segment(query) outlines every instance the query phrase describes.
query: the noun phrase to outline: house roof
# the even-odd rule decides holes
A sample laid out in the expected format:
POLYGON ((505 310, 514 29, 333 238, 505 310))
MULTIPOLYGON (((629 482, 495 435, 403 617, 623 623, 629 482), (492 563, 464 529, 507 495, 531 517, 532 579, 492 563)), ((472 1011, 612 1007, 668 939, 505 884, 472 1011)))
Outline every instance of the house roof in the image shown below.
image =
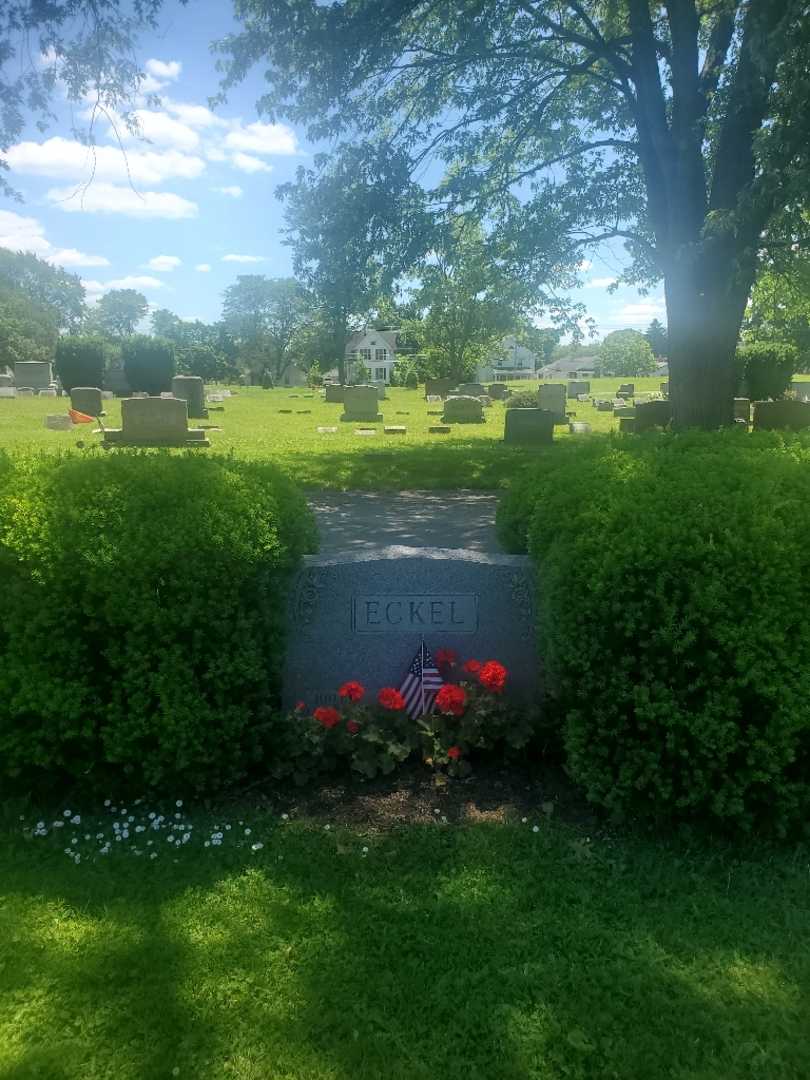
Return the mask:
POLYGON ((593 371, 597 360, 596 356, 582 356, 569 358, 560 358, 550 363, 541 369, 539 373, 542 377, 552 376, 573 375, 580 371, 593 371))
POLYGON ((365 339, 370 337, 382 346, 387 346, 390 351, 395 352, 397 348, 397 330, 382 330, 366 329, 364 330, 350 334, 347 339, 346 348, 349 350, 358 347, 365 339))

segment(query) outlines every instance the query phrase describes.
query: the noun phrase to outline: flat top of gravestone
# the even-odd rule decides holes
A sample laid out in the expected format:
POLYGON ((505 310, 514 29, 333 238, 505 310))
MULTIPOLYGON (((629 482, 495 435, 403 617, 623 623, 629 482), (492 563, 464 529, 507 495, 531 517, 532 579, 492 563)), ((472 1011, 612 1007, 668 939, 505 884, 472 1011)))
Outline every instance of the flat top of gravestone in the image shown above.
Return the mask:
POLYGON ((502 551, 495 530, 496 493, 466 490, 449 491, 349 492, 319 492, 310 494, 308 501, 315 515, 320 535, 320 546, 322 554, 347 553, 352 557, 359 552, 392 545, 423 549, 462 549, 498 553, 502 551))
POLYGON ((303 566, 333 566, 386 561, 419 560, 452 561, 472 564, 523 567, 531 563, 530 557, 525 555, 512 555, 495 552, 485 552, 469 549, 430 547, 414 547, 399 545, 388 545, 368 548, 360 551, 303 556, 303 566))

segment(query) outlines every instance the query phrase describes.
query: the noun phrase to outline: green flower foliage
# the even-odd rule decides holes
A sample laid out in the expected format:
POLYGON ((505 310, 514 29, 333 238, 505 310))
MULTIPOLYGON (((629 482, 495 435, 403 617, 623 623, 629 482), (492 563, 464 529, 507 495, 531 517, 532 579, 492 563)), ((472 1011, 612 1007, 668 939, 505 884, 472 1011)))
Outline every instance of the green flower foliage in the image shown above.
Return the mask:
POLYGON ((0 777, 76 783, 100 792, 110 781, 118 788, 208 792, 239 778, 263 756, 268 719, 278 702, 288 580, 303 552, 315 549, 314 525, 302 496, 273 466, 224 458, 129 452, 102 457, 0 457, 0 578, 3 584, 0 629, 0 777))
POLYGON ((630 815, 673 820, 707 819, 744 830, 770 827, 783 834, 804 822, 810 809, 810 640, 807 538, 810 527, 810 438, 766 433, 747 436, 732 431, 723 434, 596 440, 587 449, 576 446, 511 491, 500 527, 517 543, 524 528, 538 571, 539 644, 548 694, 547 710, 560 726, 568 771, 592 800, 620 818, 630 815))

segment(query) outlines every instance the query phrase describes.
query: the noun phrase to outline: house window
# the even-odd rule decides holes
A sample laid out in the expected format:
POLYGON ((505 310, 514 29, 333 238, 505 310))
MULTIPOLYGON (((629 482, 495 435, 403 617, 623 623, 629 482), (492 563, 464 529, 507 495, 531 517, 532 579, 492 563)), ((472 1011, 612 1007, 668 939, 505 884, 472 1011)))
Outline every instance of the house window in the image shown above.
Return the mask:
POLYGON ((387 359, 387 350, 384 348, 377 348, 375 351, 375 362, 385 362, 387 359))
POLYGON ((375 379, 379 381, 386 381, 386 367, 377 367, 375 371, 375 379))
POLYGON ((360 359, 365 362, 371 362, 371 348, 362 348, 358 350, 360 359))

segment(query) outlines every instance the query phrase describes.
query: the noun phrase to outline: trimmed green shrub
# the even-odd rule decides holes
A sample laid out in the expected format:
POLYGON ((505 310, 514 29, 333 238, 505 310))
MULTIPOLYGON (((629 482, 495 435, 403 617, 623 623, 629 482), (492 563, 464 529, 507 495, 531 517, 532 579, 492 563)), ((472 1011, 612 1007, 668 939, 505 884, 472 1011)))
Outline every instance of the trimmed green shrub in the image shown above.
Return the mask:
POLYGON ((763 341, 754 341, 738 347, 736 355, 740 385, 746 396, 754 400, 782 399, 790 386, 791 380, 798 366, 799 356, 796 346, 788 343, 763 341))
POLYGON ((415 370, 411 370, 406 373, 404 383, 406 389, 415 390, 418 388, 418 378, 415 370))
POLYGON ((505 404, 507 408, 539 408, 539 395, 537 391, 521 390, 515 392, 505 400, 505 404))
POLYGON ((268 725, 279 700, 288 582, 303 552, 315 549, 314 523, 302 496, 274 466, 226 458, 146 452, 87 457, 0 457, 0 654, 0 777, 30 783, 78 782, 95 792, 154 789, 170 792, 211 792, 238 779, 272 751, 267 742, 268 725))
POLYGON ((171 390, 171 382, 176 370, 173 344, 165 339, 143 335, 134 335, 122 341, 122 353, 125 375, 132 392, 141 392, 155 396, 171 390))
POLYGON ((69 393, 75 387, 91 387, 102 388, 105 365, 105 343, 102 338, 90 336, 64 336, 57 341, 55 352, 55 370, 65 390, 69 393))
POLYGON ((581 450, 576 446, 512 491, 500 525, 519 535, 521 491, 528 528, 528 545, 538 569, 538 635, 547 695, 546 726, 554 721, 560 728, 567 769, 589 798, 618 819, 634 815, 664 820, 708 820, 745 830, 770 827, 783 834, 806 822, 810 808, 810 577, 807 572, 807 537, 810 533, 810 438, 766 433, 750 436, 734 431, 710 435, 658 436, 637 440, 603 439, 581 450))

